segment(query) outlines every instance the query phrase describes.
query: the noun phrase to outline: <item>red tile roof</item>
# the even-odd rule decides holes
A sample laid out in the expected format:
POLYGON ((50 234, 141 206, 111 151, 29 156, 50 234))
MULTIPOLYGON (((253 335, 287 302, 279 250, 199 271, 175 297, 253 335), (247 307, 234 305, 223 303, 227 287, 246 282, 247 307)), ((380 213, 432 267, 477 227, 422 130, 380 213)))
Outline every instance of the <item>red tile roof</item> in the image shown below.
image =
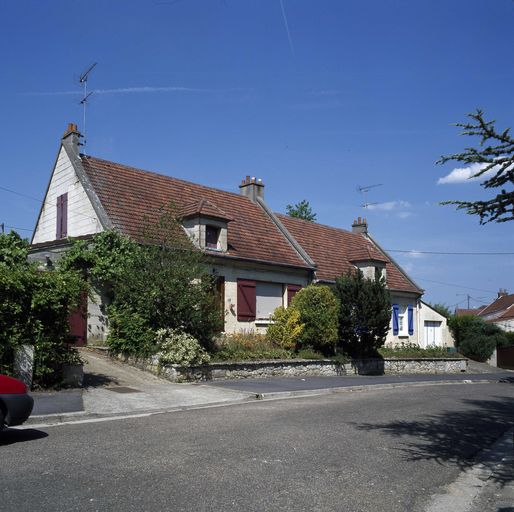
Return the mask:
POLYGON ((200 199, 200 200, 185 206, 181 211, 180 215, 183 219, 191 216, 200 215, 228 221, 234 220, 230 216, 218 207, 209 201, 205 199, 200 199))
POLYGON ((315 262, 317 266, 316 277, 321 280, 332 281, 354 268, 351 261, 375 259, 386 263, 387 285, 391 289, 419 293, 423 292, 413 284, 392 261, 388 258, 369 240, 362 235, 336 228, 287 216, 282 214, 277 214, 282 223, 315 262))
POLYGON ((496 300, 489 305, 482 309, 479 316, 486 316, 490 314, 499 313, 506 310, 514 305, 514 294, 509 295, 505 295, 496 299, 496 300))
POLYGON ((483 307, 479 308, 466 309, 462 308, 456 308, 455 313, 456 317, 457 316, 475 315, 476 316, 480 314, 483 309, 483 307))
POLYGON ((234 220, 230 223, 228 231, 228 251, 222 256, 258 260, 271 263, 309 268, 307 264, 292 247, 262 208, 243 195, 218 190, 167 176, 130 167, 89 156, 82 156, 83 167, 103 207, 115 228, 128 235, 136 238, 140 236, 145 222, 153 223, 159 219, 161 206, 166 206, 171 203, 180 211, 187 206, 204 199, 227 214, 234 220))

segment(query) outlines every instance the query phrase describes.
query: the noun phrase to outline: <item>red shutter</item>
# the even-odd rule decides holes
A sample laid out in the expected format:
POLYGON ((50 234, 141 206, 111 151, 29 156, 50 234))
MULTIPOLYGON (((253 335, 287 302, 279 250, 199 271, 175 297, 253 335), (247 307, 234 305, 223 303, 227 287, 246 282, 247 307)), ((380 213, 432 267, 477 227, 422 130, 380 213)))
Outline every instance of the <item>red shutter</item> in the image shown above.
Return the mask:
POLYGON ((61 239, 67 237, 67 221, 68 201, 68 197, 67 193, 57 196, 57 211, 56 234, 56 239, 61 239))
POLYGON ((289 306, 291 303, 296 293, 302 288, 300 285, 296 285, 288 284, 287 287, 287 305, 289 306))
POLYGON ((68 202, 68 194, 66 193, 61 196, 62 198, 62 223, 61 232, 62 238, 66 238, 67 236, 67 224, 68 202))
POLYGON ((238 321, 251 321, 255 320, 256 314, 256 281, 237 279, 237 317, 238 321))
POLYGON ((62 196, 58 196, 57 199, 57 206, 56 204, 57 211, 56 232, 56 239, 61 239, 62 237, 61 233, 62 223, 62 196))

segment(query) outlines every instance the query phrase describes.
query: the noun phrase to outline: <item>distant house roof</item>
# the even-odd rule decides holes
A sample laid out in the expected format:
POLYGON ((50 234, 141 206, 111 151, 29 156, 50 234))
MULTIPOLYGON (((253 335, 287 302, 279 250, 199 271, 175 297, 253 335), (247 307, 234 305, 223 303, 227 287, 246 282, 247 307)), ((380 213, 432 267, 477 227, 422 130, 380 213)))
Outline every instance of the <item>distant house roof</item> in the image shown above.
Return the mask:
POLYGON ((352 262, 373 260, 383 262, 386 266, 387 284, 390 289, 419 293, 423 293, 397 266, 368 239, 359 234, 336 228, 307 221, 281 214, 276 215, 314 261, 317 265, 316 276, 319 280, 328 281, 333 281, 353 268, 352 262))
POLYGON ((456 316, 460 316, 471 315, 477 316, 482 311, 483 307, 479 308, 469 309, 466 309, 456 308, 455 313, 456 316))
POLYGON ((509 295, 504 295, 498 298, 492 303, 481 310, 480 315, 482 317, 487 317, 496 319, 501 317, 503 319, 514 318, 514 294, 509 295))

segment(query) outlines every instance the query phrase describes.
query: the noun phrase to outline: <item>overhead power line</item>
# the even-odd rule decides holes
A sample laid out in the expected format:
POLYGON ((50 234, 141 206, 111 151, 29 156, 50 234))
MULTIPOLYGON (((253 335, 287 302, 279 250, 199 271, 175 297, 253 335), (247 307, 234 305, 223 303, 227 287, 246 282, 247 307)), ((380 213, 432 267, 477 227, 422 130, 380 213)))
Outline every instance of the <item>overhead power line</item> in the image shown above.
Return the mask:
POLYGON ((487 290, 475 288, 467 286, 459 285, 459 284, 443 282, 439 281, 422 278, 416 278, 416 280, 429 282, 432 283, 448 286, 467 289, 475 291, 478 291, 488 293, 494 295, 498 292, 495 291, 487 290))
MULTIPOLYGON (((44 204, 44 200, 39 199, 11 189, 1 186, 0 185, 0 190, 4 190, 5 191, 16 195, 22 197, 26 198, 39 203, 40 204, 44 204)), ((85 217, 93 220, 97 220, 96 218, 86 214, 77 210, 73 210, 72 212, 78 215, 81 215, 85 217)))
POLYGON ((474 256, 493 256, 514 255, 514 252, 462 252, 440 251, 424 251, 412 250, 386 249, 386 252, 397 253, 412 254, 435 255, 450 255, 467 256, 465 255, 474 256))

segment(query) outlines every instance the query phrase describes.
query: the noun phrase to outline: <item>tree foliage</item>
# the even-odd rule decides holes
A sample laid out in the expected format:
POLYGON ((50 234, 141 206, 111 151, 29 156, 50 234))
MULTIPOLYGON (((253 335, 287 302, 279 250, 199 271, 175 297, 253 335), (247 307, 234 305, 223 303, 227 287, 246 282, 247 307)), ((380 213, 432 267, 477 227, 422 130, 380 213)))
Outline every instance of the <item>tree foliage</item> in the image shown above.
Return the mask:
POLYGON ((378 355, 377 350, 384 345, 389 328, 391 313, 390 296, 383 279, 377 280, 365 279, 361 271, 347 273, 336 280, 336 295, 340 303, 339 316, 339 341, 345 352, 354 357, 374 357, 378 355))
POLYGON ((304 199, 294 205, 287 204, 286 208, 286 212, 289 216, 313 222, 316 220, 316 213, 314 213, 308 201, 304 199))
POLYGON ((63 268, 79 270, 94 286, 106 291, 111 302, 108 308, 110 326, 108 343, 114 351, 146 356, 156 350, 155 333, 158 329, 174 329, 188 334, 199 340, 205 347, 209 348, 213 336, 218 330, 221 319, 214 292, 214 276, 209 273, 206 256, 192 246, 178 226, 173 208, 163 208, 158 223, 145 225, 137 242, 115 232, 104 232, 96 235, 87 243, 77 241, 61 262, 63 268))
POLYGON ((497 346, 508 346, 509 342, 505 332, 499 326, 487 322, 475 315, 465 315, 461 316, 455 316, 450 319, 448 324, 455 341, 455 345, 460 353, 471 359, 479 361, 485 361, 490 357, 497 346))
POLYGON ((69 331, 68 318, 73 309, 78 306, 83 288, 81 279, 74 271, 39 271, 35 263, 28 263, 28 243, 15 233, 0 234, 0 373, 11 373, 15 349, 20 345, 25 344, 34 345, 34 359, 33 376, 35 385, 46 386, 57 383, 61 376, 60 371, 62 364, 77 361, 77 354, 65 344, 69 331))
POLYGON ((509 134, 510 128, 499 132, 495 126, 496 121, 485 121, 482 110, 478 110, 474 113, 467 114, 471 121, 455 125, 463 128, 462 135, 480 137, 479 148, 467 147, 463 152, 441 157, 437 163, 443 164, 449 161, 455 161, 470 165, 479 163, 480 169, 473 177, 483 177, 487 178, 480 184, 484 189, 499 189, 494 197, 488 200, 466 201, 446 201, 441 204, 452 204, 472 215, 479 215, 481 225, 490 222, 504 222, 514 220, 514 163, 514 138, 509 134))
POLYGON ((310 285, 297 292, 290 307, 299 311, 299 322, 305 326, 298 338, 299 348, 303 348, 310 347, 318 351, 327 355, 333 355, 338 337, 338 313, 339 307, 338 302, 333 292, 328 286, 314 285, 310 285))

